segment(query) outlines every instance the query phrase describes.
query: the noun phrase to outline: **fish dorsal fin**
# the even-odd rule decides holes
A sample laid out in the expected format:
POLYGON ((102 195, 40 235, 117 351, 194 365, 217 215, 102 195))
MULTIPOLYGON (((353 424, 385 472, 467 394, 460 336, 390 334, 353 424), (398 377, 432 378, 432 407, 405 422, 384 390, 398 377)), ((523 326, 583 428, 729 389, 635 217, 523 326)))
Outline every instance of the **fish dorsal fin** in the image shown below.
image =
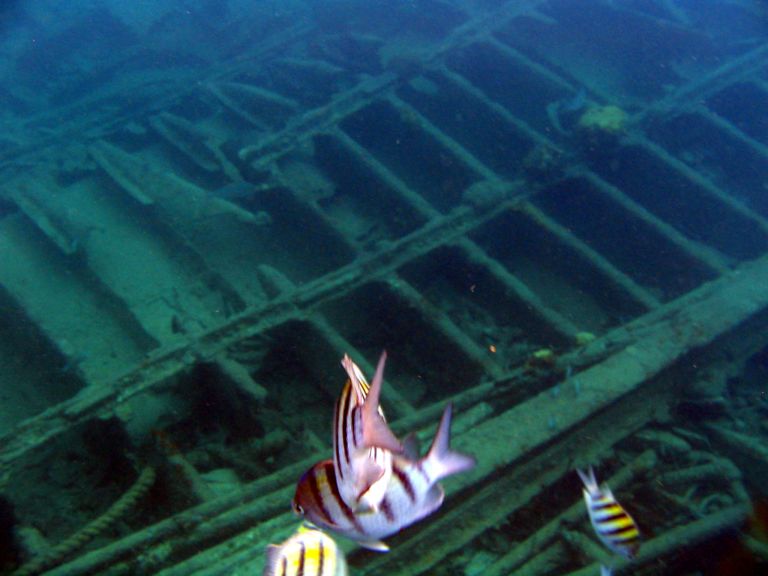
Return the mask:
POLYGON ((277 545, 271 544, 267 546, 265 566, 262 576, 275 576, 277 573, 277 567, 278 565, 281 547, 277 545))
POLYGON ((353 362, 349 356, 345 354, 342 360, 342 365, 347 373, 352 390, 355 395, 356 404, 363 404, 369 392, 370 387, 364 376, 357 365, 353 362))
POLYGON ((379 409, 380 396, 383 379, 383 373, 386 360, 386 353, 384 350, 380 358, 366 398, 362 408, 363 440, 365 446, 381 448, 397 453, 402 452, 402 445, 392 433, 379 409))

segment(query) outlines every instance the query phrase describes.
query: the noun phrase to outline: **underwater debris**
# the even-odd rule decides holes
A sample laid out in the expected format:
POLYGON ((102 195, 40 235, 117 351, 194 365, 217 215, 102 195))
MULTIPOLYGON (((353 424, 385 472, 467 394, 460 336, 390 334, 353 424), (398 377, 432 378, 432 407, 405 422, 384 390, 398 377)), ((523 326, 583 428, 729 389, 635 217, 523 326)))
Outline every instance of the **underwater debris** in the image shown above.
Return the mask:
POLYGON ((219 354, 214 361, 215 365, 222 378, 229 381, 255 403, 260 405, 267 397, 268 393, 266 388, 254 380, 250 372, 247 367, 236 360, 227 356, 226 354, 219 354))
MULTIPOLYGON (((764 299, 757 290, 714 303, 710 310, 721 313, 723 328, 714 328, 714 322, 705 334, 695 335, 686 331, 688 301, 681 315, 683 322, 670 324, 668 331, 654 325, 664 315, 676 312, 670 303, 699 282, 690 280, 684 270, 690 261, 694 273, 700 261, 719 264, 718 252, 727 252, 725 266, 712 266, 712 278, 722 272, 722 289, 731 281, 730 271, 738 266, 737 274, 750 272, 739 264, 758 255, 762 235, 746 236, 755 249, 731 255, 731 239, 722 234, 722 244, 715 245, 710 256, 709 245, 721 238, 700 233, 696 217, 687 218, 686 200, 699 194, 681 194, 679 204, 669 202, 672 194, 660 180, 667 172, 652 168, 671 164, 669 175, 679 175, 695 184, 697 177, 712 180, 718 189, 736 193, 745 182, 719 172, 715 160, 718 150, 704 134, 722 133, 721 149, 736 153, 751 149, 738 134, 749 133, 750 125, 735 120, 756 118, 759 109, 748 114, 742 109, 744 86, 759 93, 764 88, 750 71, 765 76, 763 53, 745 45, 747 59, 728 60, 744 53, 732 43, 717 63, 703 62, 686 66, 697 73, 716 68, 711 76, 701 76, 698 83, 666 74, 680 54, 677 50, 668 50, 671 61, 654 58, 651 78, 645 76, 641 61, 630 76, 622 66, 611 67, 628 53, 601 46, 589 27, 572 26, 575 21, 584 23, 585 11, 568 9, 567 3, 539 2, 522 11, 514 2, 498 12, 504 18, 483 17, 479 8, 465 9, 468 22, 428 54, 425 64, 415 72, 434 80, 439 89, 419 81, 404 84, 413 76, 395 77, 385 86, 379 62, 371 59, 383 42, 374 32, 367 43, 350 38, 337 41, 336 65, 326 57, 331 51, 320 44, 330 44, 338 23, 343 33, 348 23, 329 19, 338 15, 329 10, 328 34, 320 38, 311 19, 273 18, 281 36, 270 39, 265 17, 264 28, 249 26, 232 12, 215 26, 219 33, 211 37, 222 41, 229 57, 220 63, 206 59, 187 65, 172 58, 141 74, 141 57, 137 69, 121 84, 114 85, 114 98, 106 82, 112 73, 81 84, 94 88, 86 105, 70 106, 66 115, 59 115, 51 99, 53 113, 19 126, 28 129, 30 142, 18 146, 30 146, 37 143, 30 137, 43 124, 62 124, 59 139, 54 129, 49 134, 56 146, 72 137, 101 137, 125 148, 130 154, 150 160, 161 169, 192 168, 178 153, 168 154, 167 146, 156 146, 144 127, 125 122, 132 116, 145 123, 152 114, 166 110, 193 121, 195 126, 222 140, 215 147, 227 158, 247 144, 255 151, 246 163, 233 159, 251 181, 260 181, 251 174, 275 173, 278 184, 285 182, 287 194, 276 191, 267 205, 275 218, 275 230, 254 229, 257 247, 249 253, 240 242, 249 237, 230 226, 231 220, 189 220, 189 204, 183 200, 163 204, 155 197, 156 207, 147 211, 121 190, 113 194, 101 194, 103 171, 88 174, 88 181, 63 191, 61 188, 52 191, 63 197, 62 205, 86 211, 105 195, 104 207, 115 213, 115 230, 128 226, 131 218, 146 218, 153 237, 146 255, 164 254, 180 264, 167 269, 186 275, 188 265, 191 279, 204 278, 192 291, 214 290, 211 306, 219 310, 221 299, 201 267, 194 267, 178 258, 178 247, 190 246, 192 256, 198 250, 206 266, 216 271, 241 295, 244 304, 225 308, 221 321, 209 322, 201 342, 196 334, 165 339, 169 315, 163 310, 155 333, 153 309, 145 313, 141 303, 149 300, 129 284, 111 283, 111 267, 89 267, 77 246, 96 247, 92 257, 110 250, 110 246, 128 246, 115 241, 120 237, 96 234, 87 245, 82 240, 62 243, 65 249, 74 249, 77 259, 42 252, 38 262, 28 266, 36 274, 22 275, 19 269, 17 285, 10 274, 3 273, 3 289, 12 295, 3 305, 13 307, 17 302, 30 322, 42 328, 43 336, 60 340, 63 335, 73 337, 75 350, 87 350, 101 361, 102 356, 84 344, 78 323, 65 321, 69 318, 115 318, 115 330, 91 330, 99 340, 112 340, 119 351, 120 364, 103 355, 105 368, 83 375, 84 393, 71 403, 53 406, 48 414, 36 419, 34 428, 26 425, 4 438, 3 466, 17 458, 8 454, 29 450, 40 439, 62 435, 65 427, 73 427, 94 414, 105 418, 120 412, 120 402, 141 390, 177 387, 176 381, 187 382, 175 376, 188 370, 200 357, 176 351, 191 344, 208 360, 220 350, 235 350, 247 360, 229 378, 252 384, 242 372, 245 367, 258 382, 265 374, 275 374, 269 380, 271 393, 282 394, 288 380, 282 370, 290 375, 316 374, 315 364, 328 348, 339 349, 344 338, 360 338, 366 351, 378 344, 371 328, 391 318, 403 322, 389 323, 387 336, 397 338, 401 331, 419 336, 403 353, 414 357, 412 363, 431 368, 437 355, 428 355, 436 346, 423 346, 444 338, 450 342, 443 348, 456 359, 445 367, 452 377, 454 365, 477 363, 479 367, 457 383, 431 387, 419 382, 404 391, 406 410, 393 410, 393 416, 410 419, 432 418, 425 400, 461 393, 460 404, 465 415, 468 406, 482 397, 491 415, 478 422, 486 434, 473 435, 471 426, 465 446, 484 446, 483 440, 500 440, 487 448, 509 457, 501 474, 501 456, 494 468, 483 463, 466 492, 458 497, 468 497, 460 515, 437 519, 439 523, 425 535, 418 529, 398 539, 399 557, 390 561, 395 570, 369 571, 368 574, 398 573, 394 565, 406 561, 428 566, 427 556, 434 556, 433 566, 411 570, 414 574, 454 573, 458 571, 449 554, 460 554, 476 546, 474 540, 490 524, 482 515, 528 508, 528 494, 553 483, 553 468, 560 470, 567 458, 551 458, 552 466, 535 466, 573 446, 583 446, 572 438, 593 438, 588 450, 622 462, 623 452, 610 454, 607 449, 649 418, 668 416, 663 408, 678 401, 677 386, 668 386, 659 380, 672 374, 675 385, 690 372, 683 372, 692 357, 701 363, 711 363, 709 339, 718 338, 718 349, 725 329, 752 339, 755 325, 765 315, 756 308, 749 324, 745 308, 752 297, 759 303, 764 299), (420 167, 420 152, 433 150, 434 141, 445 153, 446 163, 460 164, 463 156, 479 160, 461 169, 471 176, 461 182, 477 178, 493 179, 495 171, 504 180, 521 177, 529 180, 520 187, 549 220, 536 219, 525 213, 505 220, 482 220, 486 216, 494 216, 492 204, 481 204, 484 210, 472 210, 470 200, 454 213, 458 196, 466 185, 444 194, 427 190, 435 173, 420 167), (564 99, 559 105, 557 121, 567 133, 560 136, 543 115, 542 103, 576 93, 574 82, 588 82, 588 90, 603 102, 611 102, 610 94, 622 94, 621 102, 633 102, 632 122, 640 116, 645 122, 639 127, 647 138, 637 146, 614 155, 599 147, 581 163, 573 148, 595 140, 584 132, 572 133, 587 104, 578 102, 578 93, 571 104, 564 99), (284 131, 261 132, 239 120, 202 88, 206 80, 252 83, 295 98, 299 107, 284 131), (405 114, 412 122, 403 127, 418 135, 414 148, 377 147, 370 130, 383 141, 390 133, 374 123, 353 134, 359 120, 373 116, 383 100, 387 108, 402 97, 418 114, 405 114), (25 286, 37 285, 26 278, 46 278, 43 274, 60 260, 83 289, 78 291, 76 313, 59 317, 54 313, 56 305, 63 310, 57 282, 37 283, 41 297, 27 297, 25 286), (340 245, 350 246, 346 256, 312 269, 311 260, 317 259, 303 250, 308 245, 301 238, 315 235, 313 227, 327 228, 340 245), (320 165, 333 187, 317 187, 307 175, 311 161, 295 168, 285 160, 285 151, 298 143, 322 143, 319 154, 308 157, 320 165), (415 287, 408 292, 388 288, 380 290, 397 301, 398 307, 374 306, 374 298, 357 300, 368 305, 355 307, 356 313, 346 314, 349 295, 372 291, 369 286, 404 278, 415 287), (554 368, 520 375, 519 365, 538 347, 530 341, 572 352, 556 362, 554 368), (532 186, 559 172, 551 162, 554 148, 536 147, 555 138, 566 157, 563 164, 572 180, 548 196, 532 186), (511 235, 493 233, 510 230, 521 219, 530 224, 534 238, 544 237, 543 250, 525 250, 537 242, 531 241, 521 247, 505 241, 511 235), (306 364, 293 373, 274 360, 289 350, 285 343, 296 344, 297 349, 306 342, 309 352, 302 351, 301 359, 306 364), (575 349, 573 325, 592 329, 602 336, 599 341, 587 349, 575 349), (547 433, 547 412, 533 409, 539 406, 530 396, 542 395, 545 404, 570 408, 550 417, 553 429, 560 422, 562 434, 547 433), (406 234, 419 233, 422 246, 450 247, 451 255, 431 268, 427 265, 438 260, 432 248, 420 250, 416 235, 401 239, 406 234), (475 308, 458 308, 464 294, 459 287, 472 284, 473 305, 491 320, 487 322, 475 314, 475 308), (638 244, 623 242, 619 248, 610 238, 611 231, 637 230, 638 244), (277 335, 268 351, 242 346, 268 332, 277 335), (507 433, 524 414, 537 415, 521 427, 520 449, 510 448, 517 439, 507 433), (493 341, 499 353, 483 364, 475 350, 493 341), (566 380, 552 390, 558 403, 540 392, 560 377, 570 361, 574 367, 566 371, 566 380), (295 324, 313 323, 310 329, 301 329, 312 337, 295 339, 281 336, 283 331, 293 333, 295 324), (422 330, 412 330, 417 324, 399 310, 415 307, 417 314, 425 319, 422 330), (85 306, 89 293, 107 304, 90 306, 107 314, 91 314, 85 306), (280 70, 290 59, 304 58, 309 53, 317 61, 280 70), (379 84, 367 91, 349 89, 368 78, 379 79, 379 84), (579 376, 584 382, 585 395, 574 403, 570 388, 578 394, 579 376), (599 79, 581 65, 589 52, 591 68, 602 70, 599 79), (577 268, 583 260, 559 257, 573 253, 586 258, 586 270, 577 268), (693 153, 696 162, 688 162, 688 168, 674 161, 693 153), (477 502, 468 500, 483 488, 490 496, 477 502), (530 167, 521 174, 519 162, 529 152, 530 167), (132 76, 142 82, 134 86, 140 89, 145 82, 149 91, 130 90, 132 76), (324 160, 322 156, 339 151, 339 163, 324 160), (504 484, 504 476, 519 474, 516 484, 504 484), (573 279, 585 278, 584 283, 572 289, 567 282, 573 279), (284 295, 273 303, 263 292, 284 295), (732 317, 738 317, 738 329, 726 325, 732 317), (345 219, 362 222, 354 227, 342 225, 345 219), (165 65, 175 76, 164 82, 165 65), (431 313, 437 309, 456 326, 431 313), (597 315, 584 306, 594 300, 597 315), (94 111, 109 120, 101 124, 97 115, 89 118, 94 111), (317 67, 326 67, 327 84, 317 67), (285 240, 297 239, 295 246, 285 247, 285 240), (574 220, 585 222, 584 228, 570 225, 574 220), (37 305, 45 299, 57 303, 50 306, 37 305), (145 328, 150 336, 133 336, 145 328), (514 82, 506 83, 508 73, 514 73, 514 82), (418 229, 426 222, 440 226, 418 229), (474 521, 464 512, 475 512, 478 516, 474 521), (384 238, 375 251, 368 247, 384 238), (430 303, 417 307, 418 297, 430 303), (238 36, 236 44, 226 45, 233 36, 238 36), (632 387, 618 381, 633 379, 632 387), (660 202, 654 202, 654 192, 659 191, 660 202), (512 406, 521 408, 506 417, 512 406), (564 36, 576 42, 563 44, 564 36), (646 157, 652 169, 644 170, 646 157), (608 375, 600 376, 604 363, 608 375), (685 128, 693 128, 688 140, 685 128), (462 149, 471 150, 472 156, 463 154, 462 149), (482 60, 487 53, 496 57, 482 60), (297 180, 302 175, 307 186, 297 180), (201 66, 207 60, 211 68, 201 66), (729 303, 737 312, 730 313, 729 303)), ((305 468, 311 463, 298 461, 315 447, 295 439, 304 432, 288 424, 271 397, 268 415, 259 415, 256 425, 294 438, 286 455, 269 466, 269 477, 254 473, 249 500, 218 504, 180 516, 170 509, 162 514, 154 513, 146 521, 165 520, 165 514, 174 514, 167 522, 183 529, 183 536, 154 526, 144 528, 158 550, 166 546, 159 539, 170 534, 187 545, 166 555, 168 564, 185 563, 191 555, 201 557, 207 552, 208 560, 232 553, 230 535, 243 534, 243 525, 270 526, 284 522, 283 504, 290 496, 271 495, 271 489, 292 490, 296 472, 291 467, 305 468), (208 536, 193 540, 189 526, 197 523, 208 536), (234 516, 241 518, 241 525, 231 523, 234 516)), ((691 30, 692 35, 673 24, 682 20, 665 17, 658 7, 635 2, 637 10, 626 10, 615 2, 596 3, 588 8, 615 18, 638 18, 652 25, 645 29, 662 35, 638 35, 647 41, 633 53, 653 57, 653 49, 665 47, 664 40, 695 48, 700 41, 707 50, 721 50, 720 37, 706 29, 691 30)), ((10 231, 22 232, 3 239, 15 241, 2 268, 10 268, 10 261, 27 262, 37 252, 21 241, 27 234, 29 209, 7 219, 10 231)), ((185 282, 170 282, 167 290, 158 281, 163 270, 147 266, 148 278, 125 273, 126 280, 159 287, 147 297, 169 298, 171 291, 185 282)), ((188 566, 154 565, 152 569, 135 571, 135 553, 118 558, 115 565, 103 571, 158 573, 169 569, 178 573, 194 573, 188 566)), ((267 125, 267 120, 259 115, 259 100, 224 88, 225 95, 246 112, 267 125)), ((690 404, 700 419, 722 405, 721 414, 729 414, 732 396, 722 400, 711 394, 707 403, 690 404)), ((193 184, 204 190, 218 186, 224 174, 216 172, 214 178, 196 169, 193 184)), ((181 319, 194 317, 206 307, 183 303, 171 311, 181 319)), ((754 207, 743 206, 735 217, 737 223, 751 219, 754 207)), ((573 554, 551 570, 540 570, 539 573, 565 573, 564 566, 573 561, 573 554)), ((67 181, 86 173, 59 165, 67 181)), ((658 449, 667 468, 678 454, 658 449)), ((42 158, 25 158, 24 162, 44 164, 48 150, 41 145, 42 158)), ((315 433, 316 446, 327 449, 326 434, 315 433)), ((307 427, 324 417, 308 410, 307 427)), ((506 200, 503 218, 519 207, 506 200)), ((672 522, 652 523, 666 532, 672 522)), ((697 12, 697 22, 706 24, 707 14, 697 12)), ((748 160, 761 156, 752 145, 752 154, 745 155, 748 160)), ((45 221, 33 221, 37 236, 45 221)), ((729 205, 723 193, 714 204, 729 205)), ((142 264, 126 254, 126 264, 142 264)), ((691 277, 709 279, 709 274, 692 273, 691 277)), ((289 401, 298 396, 295 391, 284 394, 289 401)), ((555 513, 560 509, 551 505, 544 512, 555 513)), ((588 576, 599 573, 598 567, 592 566, 588 576)), ((702 217, 702 229, 713 221, 702 217)), ((263 546, 254 547, 262 560, 263 546)), ((438 1, 431 8, 451 5, 438 1)), ((431 11, 426 17, 441 22, 431 11)), ((141 179, 148 187, 154 178, 141 179)), ((566 545, 554 546, 557 555, 566 545)), ((328 245, 320 252, 334 253, 328 245)), ((209 568, 226 571, 215 563, 209 568)), ((258 197, 248 203, 258 207, 258 197)), ((73 77, 73 91, 80 82, 73 77)), ((314 397, 300 398, 312 404, 314 397)), ((617 140, 606 137, 609 146, 617 140)), ((513 535, 523 541, 528 535, 513 535)), ((42 102, 46 94, 36 94, 42 102)), ((616 490, 613 480, 608 483, 616 490)))
POLYGON ((63 562, 66 558, 74 553, 126 515, 149 490, 153 486, 156 475, 153 467, 145 467, 132 486, 100 516, 69 537, 55 546, 42 557, 33 559, 14 572, 14 576, 29 576, 43 572, 63 562))
POLYGON ((172 480, 172 484, 176 486, 184 486, 186 492, 191 493, 197 503, 207 502, 214 498, 215 494, 198 470, 188 459, 168 432, 162 429, 154 429, 151 433, 155 442, 156 451, 162 458, 167 469, 167 474, 172 480))
POLYGON ((218 198, 232 202, 235 201, 239 201, 250 200, 256 193, 260 191, 260 188, 248 182, 242 181, 232 181, 210 192, 210 194, 218 198))
POLYGON ((150 118, 149 123, 156 133, 167 143, 201 170, 208 173, 218 173, 223 169, 220 160, 221 153, 217 155, 214 151, 207 135, 187 119, 169 112, 163 112, 150 118))

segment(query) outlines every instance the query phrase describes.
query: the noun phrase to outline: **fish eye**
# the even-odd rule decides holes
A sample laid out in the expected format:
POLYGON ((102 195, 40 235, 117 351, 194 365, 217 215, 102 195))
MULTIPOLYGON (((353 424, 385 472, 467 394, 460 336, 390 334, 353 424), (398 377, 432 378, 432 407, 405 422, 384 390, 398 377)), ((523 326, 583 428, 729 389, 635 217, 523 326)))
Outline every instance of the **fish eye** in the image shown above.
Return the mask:
POLYGON ((304 516, 305 511, 301 505, 295 502, 294 502, 292 506, 294 512, 300 516, 304 516))

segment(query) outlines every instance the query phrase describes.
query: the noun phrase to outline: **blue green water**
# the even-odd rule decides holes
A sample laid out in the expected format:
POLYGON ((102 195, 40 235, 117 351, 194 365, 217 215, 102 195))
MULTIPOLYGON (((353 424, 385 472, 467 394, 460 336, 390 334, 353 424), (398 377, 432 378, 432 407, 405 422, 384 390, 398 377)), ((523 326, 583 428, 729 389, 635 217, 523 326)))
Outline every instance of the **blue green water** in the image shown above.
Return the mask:
POLYGON ((338 362, 348 352, 369 378, 383 348, 389 356, 381 406, 398 438, 417 431, 425 453, 447 402, 454 404, 453 446, 477 459, 476 467, 446 479, 444 505, 411 527, 387 537, 388 554, 365 551, 338 537, 351 574, 599 574, 601 564, 617 574, 719 575, 768 573, 766 490, 768 373, 768 6, 762 1, 604 0, 160 0, 153 2, 10 0, 0 10, 0 574, 260 574, 267 544, 285 541, 300 522, 290 509, 295 484, 309 466, 332 455, 333 407, 346 377, 338 362), (600 542, 589 523, 576 470, 591 465, 638 525, 641 545, 631 562, 600 542))

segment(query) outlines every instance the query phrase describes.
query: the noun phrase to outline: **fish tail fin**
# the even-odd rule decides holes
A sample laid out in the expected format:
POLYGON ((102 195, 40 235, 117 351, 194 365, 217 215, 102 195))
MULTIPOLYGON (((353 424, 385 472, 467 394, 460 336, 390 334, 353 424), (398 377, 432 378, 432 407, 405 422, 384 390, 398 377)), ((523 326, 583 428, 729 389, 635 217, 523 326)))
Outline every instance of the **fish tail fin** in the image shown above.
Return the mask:
POLYGON ((402 451, 402 445, 391 431, 379 410, 380 396, 383 379, 383 373, 387 355, 384 350, 379 360, 374 377, 362 408, 363 430, 364 444, 368 447, 378 447, 398 453, 402 451))
POLYGON ((279 559, 280 550, 280 546, 272 544, 269 544, 266 550, 266 558, 265 565, 262 576, 275 576, 279 559))
POLYGON ((471 456, 451 451, 450 446, 450 430, 452 418, 452 405, 450 402, 444 410, 438 429, 426 458, 434 482, 451 475, 472 469, 476 463, 475 459, 471 456))
POLYGON ((600 491, 596 479, 593 467, 590 465, 588 468, 587 472, 581 469, 576 470, 583 484, 586 491, 590 494, 594 494, 600 491))

